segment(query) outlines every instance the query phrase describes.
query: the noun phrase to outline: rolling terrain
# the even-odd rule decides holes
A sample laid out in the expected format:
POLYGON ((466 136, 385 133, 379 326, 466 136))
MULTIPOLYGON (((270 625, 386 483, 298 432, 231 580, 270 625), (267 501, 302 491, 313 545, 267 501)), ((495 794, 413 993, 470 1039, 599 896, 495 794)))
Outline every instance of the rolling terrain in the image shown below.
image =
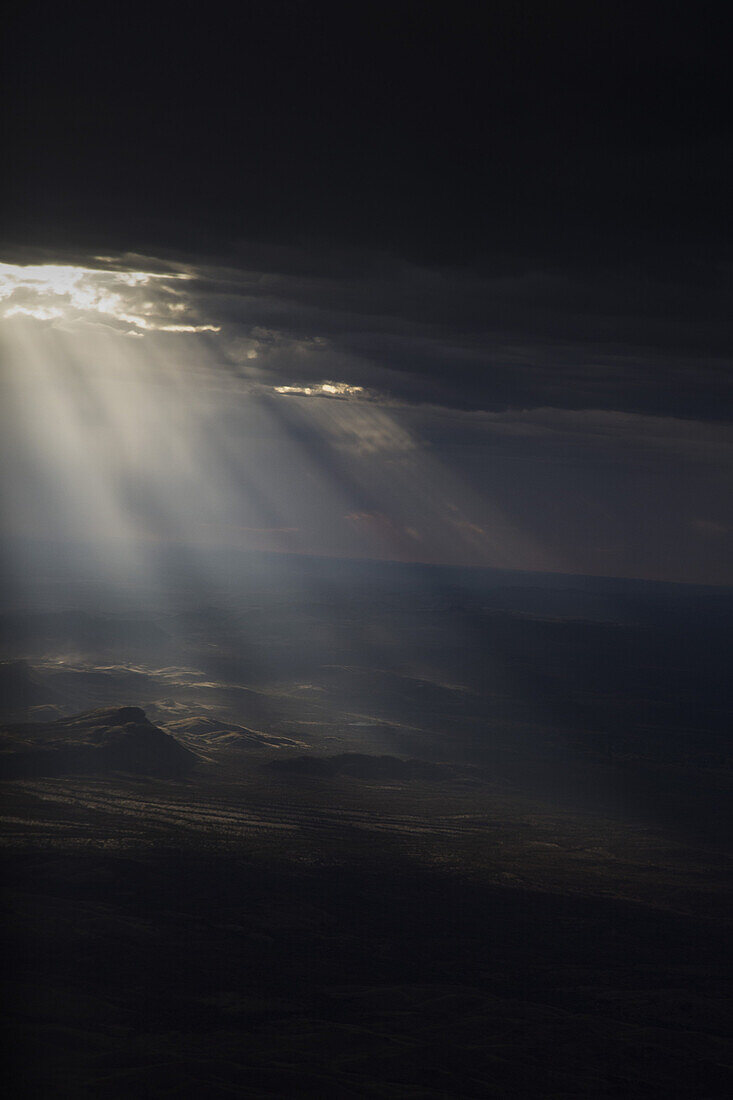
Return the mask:
POLYGON ((731 902, 728 593, 618 582, 530 583, 521 575, 428 579, 420 568, 343 566, 338 576, 314 563, 286 594, 260 583, 227 606, 122 607, 26 615, 23 637, 13 637, 16 609, 5 612, 5 663, 0 667, 5 777, 2 785, 6 1006, 17 1096, 613 1097, 724 1097, 731 1086, 730 927, 731 902))

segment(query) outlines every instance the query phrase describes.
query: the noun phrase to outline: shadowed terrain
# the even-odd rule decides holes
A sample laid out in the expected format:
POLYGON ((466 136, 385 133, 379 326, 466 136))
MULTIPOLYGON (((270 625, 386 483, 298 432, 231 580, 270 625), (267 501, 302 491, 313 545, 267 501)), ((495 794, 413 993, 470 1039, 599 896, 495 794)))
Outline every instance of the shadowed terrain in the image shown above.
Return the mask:
POLYGON ((319 567, 285 594, 261 582, 224 606, 179 602, 141 617, 133 605, 65 617, 63 634, 49 628, 48 612, 18 642, 9 629, 1 666, 6 1005, 19 1095, 102 1096, 676 1097, 726 1097, 731 1085, 730 875, 729 593, 621 582, 530 583, 520 575, 466 573, 447 580, 403 567, 319 567), (106 624, 90 633, 89 616, 106 624))
POLYGON ((11 778, 128 772, 159 776, 181 775, 190 770, 197 758, 171 737, 147 721, 144 712, 135 706, 92 712, 67 719, 59 719, 53 723, 9 725, 3 733, 0 742, 0 777, 11 778))

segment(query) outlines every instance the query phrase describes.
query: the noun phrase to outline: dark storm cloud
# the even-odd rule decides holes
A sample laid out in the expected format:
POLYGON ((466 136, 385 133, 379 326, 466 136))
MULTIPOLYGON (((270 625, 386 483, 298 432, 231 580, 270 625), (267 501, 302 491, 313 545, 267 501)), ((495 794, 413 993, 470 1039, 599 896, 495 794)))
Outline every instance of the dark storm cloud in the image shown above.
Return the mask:
MULTIPOLYGON (((65 297, 36 299, 42 311, 58 300, 66 314, 74 307, 81 321, 116 326, 130 334, 211 332, 205 359, 246 384, 297 391, 333 382, 340 388, 330 393, 393 404, 419 404, 491 411, 540 408, 593 409, 697 420, 725 420, 733 407, 733 373, 731 369, 730 269, 704 272, 680 265, 663 273, 633 268, 585 272, 515 260, 489 271, 418 265, 376 251, 332 251, 241 248, 238 267, 214 257, 84 257, 57 253, 53 262, 80 264, 83 284, 65 297), (85 299, 93 300, 93 308, 82 310, 85 299)), ((7 316, 34 306, 34 283, 17 267, 4 292, 7 316)))
POLYGON ((419 266, 382 254, 359 253, 319 255, 258 249, 241 255, 242 270, 223 271, 212 263, 191 286, 200 313, 221 327, 231 359, 258 365, 275 384, 300 385, 335 377, 395 400, 487 409, 545 406, 616 409, 647 414, 716 419, 727 416, 732 405, 731 371, 730 270, 703 271, 682 264, 661 272, 633 267, 588 271, 517 260, 493 271, 419 266))
POLYGON ((157 409, 170 378, 186 375, 214 448, 238 453, 240 465, 206 452, 213 482, 239 485, 239 468, 271 474, 283 501, 241 525, 304 529, 311 510, 332 540, 327 552, 360 552, 355 528, 422 534, 421 556, 454 560, 461 537, 477 536, 470 560, 496 561, 492 530, 510 559, 530 567, 717 580, 729 575, 724 543, 729 536, 730 454, 726 425, 733 407, 730 302, 733 262, 730 216, 733 170, 729 50, 713 13, 659 5, 459 4, 430 13, 424 4, 348 6, 273 1, 243 5, 235 21, 214 9, 136 20, 129 9, 40 25, 17 7, 8 28, 6 140, 4 255, 10 262, 56 262, 162 276, 133 286, 105 276, 92 284, 120 295, 70 316, 70 300, 53 313, 27 289, 12 301, 71 345, 78 331, 93 361, 109 333, 147 388, 165 374, 152 399, 157 409), (424 492, 424 525, 407 516, 418 484, 424 492), (321 488, 308 491, 296 454, 321 488), (392 496, 401 470, 403 499, 392 496), (336 531, 349 514, 351 535, 336 531))
POLYGON ((431 14, 422 4, 371 5, 353 10, 326 3, 272 2, 245 4, 235 20, 181 13, 179 19, 92 16, 46 27, 14 11, 4 75, 16 107, 6 117, 10 155, 4 237, 13 250, 34 245, 71 256, 143 254, 182 259, 199 273, 196 304, 212 324, 222 324, 231 358, 276 384, 302 386, 333 378, 400 401, 492 409, 544 406, 617 409, 655 415, 719 419, 732 404, 729 378, 731 261, 729 198, 733 176, 729 55, 713 13, 634 5, 459 4, 431 14))
POLYGON ((592 5, 529 3, 454 4, 447 10, 414 3, 351 5, 268 1, 241 5, 235 18, 213 5, 206 16, 187 8, 173 20, 146 8, 140 20, 127 8, 111 19, 101 12, 45 23, 17 4, 6 27, 7 141, 13 171, 6 176, 8 237, 58 245, 105 239, 113 251, 144 243, 153 253, 167 247, 202 249, 243 240, 375 244, 422 263, 480 263, 498 253, 569 259, 673 257, 680 247, 708 258, 724 253, 731 167, 729 52, 713 9, 630 4, 592 5))

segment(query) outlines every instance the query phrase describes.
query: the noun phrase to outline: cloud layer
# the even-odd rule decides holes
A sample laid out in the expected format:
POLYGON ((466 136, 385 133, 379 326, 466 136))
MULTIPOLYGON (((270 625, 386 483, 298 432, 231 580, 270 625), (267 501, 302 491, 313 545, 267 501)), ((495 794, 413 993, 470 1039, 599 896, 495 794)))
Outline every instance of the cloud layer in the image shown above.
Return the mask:
MULTIPOLYGON (((670 277, 649 285, 640 303, 617 273, 601 273, 583 285, 566 273, 531 268, 486 272, 416 267, 383 255, 252 249, 238 264, 181 258, 56 256, 51 264, 17 262, 0 267, 0 299, 10 372, 24 401, 43 408, 51 394, 77 457, 68 478, 83 481, 87 427, 102 415, 128 455, 115 476, 140 537, 226 541, 295 551, 729 582, 733 440, 725 417, 731 382, 722 353, 724 330, 718 302, 686 313, 676 326, 658 324, 657 314, 673 313, 677 283, 670 277), (38 362, 36 393, 29 393, 29 361, 38 362), (165 508, 172 521, 160 528, 165 508)), ((48 506, 48 487, 18 513, 33 528, 48 506)), ((90 444, 86 460, 99 469, 98 444, 90 444)), ((118 515, 112 526, 128 532, 128 521, 118 515)))

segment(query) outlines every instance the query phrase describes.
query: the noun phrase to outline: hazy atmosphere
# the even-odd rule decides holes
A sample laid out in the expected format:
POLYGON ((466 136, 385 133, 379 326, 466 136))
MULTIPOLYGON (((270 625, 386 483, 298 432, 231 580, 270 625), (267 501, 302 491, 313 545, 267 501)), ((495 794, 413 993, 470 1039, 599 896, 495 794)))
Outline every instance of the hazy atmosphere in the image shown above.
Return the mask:
POLYGON ((339 5, 273 0, 225 8, 71 10, 49 23, 18 7, 6 21, 2 114, 7 160, 0 227, 0 758, 10 1095, 52 1097, 725 1097, 730 1091, 731 618, 733 599, 730 58, 715 10, 492 3, 339 5))

